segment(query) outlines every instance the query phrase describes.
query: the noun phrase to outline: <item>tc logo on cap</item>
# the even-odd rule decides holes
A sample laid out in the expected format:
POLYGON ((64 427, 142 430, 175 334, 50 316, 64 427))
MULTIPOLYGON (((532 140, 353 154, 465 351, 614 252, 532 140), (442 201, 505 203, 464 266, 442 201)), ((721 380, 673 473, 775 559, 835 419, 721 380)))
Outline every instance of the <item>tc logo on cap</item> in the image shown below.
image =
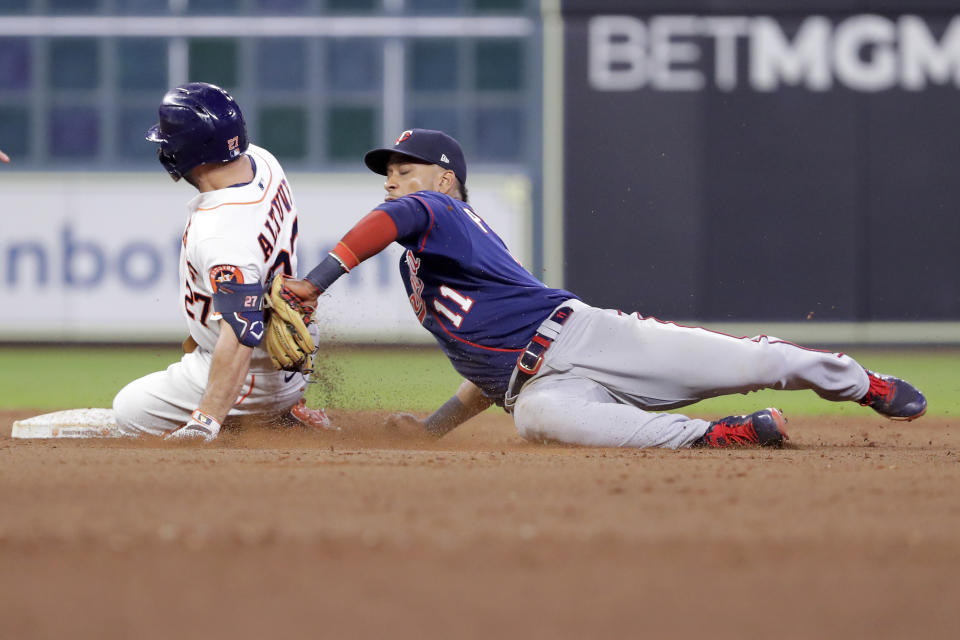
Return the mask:
POLYGON ((407 130, 402 133, 398 137, 395 141, 394 145, 397 145, 404 141, 408 139, 412 136, 412 130, 407 130))

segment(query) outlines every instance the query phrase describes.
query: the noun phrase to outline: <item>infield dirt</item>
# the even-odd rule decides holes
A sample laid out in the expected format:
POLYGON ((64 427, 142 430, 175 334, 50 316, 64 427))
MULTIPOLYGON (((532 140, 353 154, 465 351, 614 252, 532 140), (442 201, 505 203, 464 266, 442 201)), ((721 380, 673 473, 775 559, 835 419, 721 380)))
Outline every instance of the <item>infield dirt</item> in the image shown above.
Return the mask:
POLYGON ((20 441, 9 438, 12 420, 43 412, 0 412, 0 638, 280 638, 303 637, 346 638, 954 638, 960 625, 960 429, 953 419, 927 418, 906 425, 876 418, 795 418, 788 425, 793 444, 782 450, 612 450, 527 443, 518 437, 507 415, 490 411, 436 443, 385 432, 381 414, 330 412, 343 431, 332 435, 251 427, 227 433, 210 445, 148 441, 20 441))

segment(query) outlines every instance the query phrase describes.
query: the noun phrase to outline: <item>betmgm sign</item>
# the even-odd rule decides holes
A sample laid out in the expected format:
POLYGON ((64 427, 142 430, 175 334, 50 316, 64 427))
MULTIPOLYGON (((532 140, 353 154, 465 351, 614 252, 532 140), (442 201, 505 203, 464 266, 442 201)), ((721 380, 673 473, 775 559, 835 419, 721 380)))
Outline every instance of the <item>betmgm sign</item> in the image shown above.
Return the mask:
POLYGON ((839 86, 858 91, 880 91, 897 88, 918 92, 930 84, 960 86, 960 16, 953 17, 939 36, 923 17, 912 15, 893 17, 863 14, 835 20, 822 16, 806 16, 789 29, 783 21, 767 16, 719 16, 663 15, 640 17, 625 15, 600 15, 589 18, 589 85, 599 91, 628 91, 646 88, 661 91, 697 91, 711 85, 724 92, 746 87, 756 91, 774 91, 783 86, 801 86, 813 91, 827 91, 839 86))
POLYGON ((686 1, 684 16, 641 10, 665 2, 565 2, 563 62, 563 225, 564 285, 595 303, 678 320, 721 322, 841 322, 960 321, 960 284, 955 258, 960 232, 955 213, 960 191, 953 169, 960 164, 960 147, 953 136, 960 107, 960 16, 941 12, 922 15, 908 3, 886 14, 802 11, 802 7, 750 16, 759 2, 724 2, 725 13, 712 13, 718 3, 686 1))

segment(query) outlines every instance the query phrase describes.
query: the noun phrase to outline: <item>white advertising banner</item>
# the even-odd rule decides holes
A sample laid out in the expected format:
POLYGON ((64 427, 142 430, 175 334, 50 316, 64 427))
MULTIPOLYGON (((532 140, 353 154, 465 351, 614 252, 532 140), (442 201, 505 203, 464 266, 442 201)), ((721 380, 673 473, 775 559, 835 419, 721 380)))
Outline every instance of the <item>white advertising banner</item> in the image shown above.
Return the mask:
MULTIPOLYGON (((177 264, 188 199, 197 193, 186 183, 173 184, 160 169, 155 173, 69 173, 47 174, 0 171, 0 281, 4 302, 0 316, 0 341, 34 340, 161 341, 182 339, 187 334, 178 299, 177 264)), ((395 244, 340 279, 322 299, 318 315, 325 339, 355 342, 430 342, 410 309, 397 267, 402 250, 395 244)), ((382 200, 382 178, 369 174, 292 174, 288 175, 300 212, 300 276, 313 267, 352 225, 382 200)), ((494 228, 520 260, 528 263, 531 256, 531 203, 529 181, 524 176, 472 175, 469 187, 472 207, 494 228)))

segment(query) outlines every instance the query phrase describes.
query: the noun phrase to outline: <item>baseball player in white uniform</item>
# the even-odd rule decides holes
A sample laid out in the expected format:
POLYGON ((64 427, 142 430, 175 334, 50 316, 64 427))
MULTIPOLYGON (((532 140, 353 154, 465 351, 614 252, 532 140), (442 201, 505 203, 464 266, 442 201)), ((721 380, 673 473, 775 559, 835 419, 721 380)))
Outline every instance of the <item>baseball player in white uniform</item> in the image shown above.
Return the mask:
POLYGON ((298 213, 290 186, 278 161, 267 150, 248 143, 244 120, 238 105, 226 91, 208 83, 189 83, 167 92, 159 109, 159 123, 150 129, 146 140, 159 144, 158 157, 175 181, 182 177, 201 192, 188 203, 189 218, 183 234, 179 267, 180 289, 179 302, 190 332, 184 357, 166 369, 130 382, 115 397, 113 405, 119 428, 127 435, 149 434, 171 438, 215 439, 227 417, 261 416, 266 420, 292 418, 314 429, 331 429, 330 421, 321 410, 307 408, 302 398, 308 381, 302 372, 276 371, 266 351, 259 346, 264 334, 263 300, 265 287, 276 273, 293 277, 297 270, 298 213))

